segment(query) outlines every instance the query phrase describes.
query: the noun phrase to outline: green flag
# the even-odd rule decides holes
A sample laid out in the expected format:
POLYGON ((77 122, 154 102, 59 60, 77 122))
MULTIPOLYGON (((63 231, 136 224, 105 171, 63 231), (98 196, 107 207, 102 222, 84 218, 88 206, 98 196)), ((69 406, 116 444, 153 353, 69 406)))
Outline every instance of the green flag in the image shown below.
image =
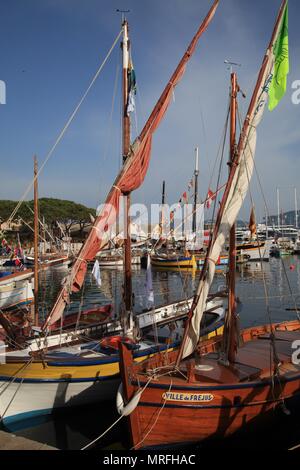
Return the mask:
POLYGON ((288 5, 286 5, 283 15, 280 28, 279 27, 278 35, 273 48, 273 53, 275 57, 275 62, 273 74, 269 90, 269 102, 268 107, 271 112, 278 104, 281 99, 284 95, 286 91, 287 75, 289 72, 289 58, 288 35, 288 5))

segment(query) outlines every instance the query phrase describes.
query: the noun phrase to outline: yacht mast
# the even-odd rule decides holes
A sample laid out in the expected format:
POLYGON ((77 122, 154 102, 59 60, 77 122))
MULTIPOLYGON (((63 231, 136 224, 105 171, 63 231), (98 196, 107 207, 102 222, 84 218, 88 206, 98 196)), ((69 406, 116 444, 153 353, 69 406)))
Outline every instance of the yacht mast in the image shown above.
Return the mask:
MULTIPOLYGON (((132 307, 132 283, 131 260, 131 242, 130 219, 129 214, 131 197, 129 192, 123 192, 124 206, 124 293, 125 315, 127 323, 131 317, 132 307)), ((123 164, 125 163, 129 155, 130 149, 130 119, 128 111, 127 113, 128 97, 128 77, 129 55, 128 23, 125 16, 122 23, 123 31, 122 50, 123 72, 123 108, 122 131, 122 144, 123 164)))
MULTIPOLYGON (((236 222, 231 227, 229 239, 229 259, 228 298, 228 315, 227 322, 228 332, 227 330, 228 338, 228 359, 231 364, 235 359, 237 346, 236 341, 236 313, 235 290, 236 259, 236 222)), ((238 93, 237 77, 235 72, 231 72, 231 88, 230 125, 230 150, 229 167, 235 164, 236 150, 236 123, 237 101, 237 91, 238 93)))
POLYGON ((294 188, 295 205, 295 227, 297 230, 298 226, 298 215, 297 198, 297 190, 298 189, 294 188))
POLYGON ((162 238, 163 234, 164 216, 164 212, 165 206, 164 208, 165 202, 165 180, 163 180, 162 187, 162 197, 161 202, 160 219, 159 225, 160 227, 160 235, 162 238))
POLYGON ((280 229, 280 207, 279 192, 279 188, 277 188, 277 216, 278 232, 280 229))
POLYGON ((38 309, 38 284, 39 276, 38 278, 39 262, 39 253, 38 249, 39 237, 39 226, 38 203, 38 167, 37 158, 38 157, 34 156, 34 322, 37 327, 39 322, 38 309))
POLYGON ((197 146, 195 149, 195 160, 194 181, 194 199, 193 216, 192 227, 192 231, 195 236, 197 228, 196 226, 197 214, 198 193, 198 185, 199 165, 199 150, 197 146))

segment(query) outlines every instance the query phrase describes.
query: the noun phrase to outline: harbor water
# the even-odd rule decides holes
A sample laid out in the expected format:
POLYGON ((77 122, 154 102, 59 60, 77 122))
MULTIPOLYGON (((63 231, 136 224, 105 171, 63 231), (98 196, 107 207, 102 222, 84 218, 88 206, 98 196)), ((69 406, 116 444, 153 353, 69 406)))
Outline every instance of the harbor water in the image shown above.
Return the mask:
MULTIPOLYGON (((271 258, 269 262, 254 262, 238 266, 236 280, 240 322, 242 328, 269 323, 269 321, 276 322, 295 319, 297 314, 296 308, 300 306, 300 257, 294 255, 279 259, 271 258)), ((109 427, 118 417, 115 406, 115 399, 113 395, 111 402, 59 411, 50 416, 39 417, 16 424, 13 430, 15 434, 42 442, 60 449, 80 449, 94 439, 109 427)), ((123 269, 103 269, 101 271, 102 287, 98 288, 89 270, 82 292, 74 295, 69 310, 74 311, 79 308, 87 308, 106 303, 113 303, 113 315, 118 316, 122 297, 123 269)), ((197 284, 199 272, 185 271, 159 271, 153 269, 153 285, 156 306, 173 302, 191 296, 197 284)), ((67 273, 64 268, 53 268, 43 272, 40 281, 39 299, 41 320, 47 314, 67 273)), ((122 421, 97 443, 96 449, 125 449, 128 445, 125 419, 122 421)), ((135 293, 135 312, 141 312, 147 305, 145 293, 146 271, 137 266, 133 271, 133 289, 135 293)), ((273 437, 273 445, 277 438, 281 446, 291 446, 300 441, 300 430, 292 433, 291 423, 294 417, 278 417, 279 420, 290 419, 289 424, 283 433, 284 439, 280 438, 277 430, 273 437)), ((212 291, 222 287, 226 280, 226 267, 217 271, 212 291)), ((240 445, 251 446, 251 439, 247 436, 240 445)), ((229 438, 222 445, 231 446, 235 438, 229 438)), ((282 432, 285 428, 285 424, 279 426, 282 432)))

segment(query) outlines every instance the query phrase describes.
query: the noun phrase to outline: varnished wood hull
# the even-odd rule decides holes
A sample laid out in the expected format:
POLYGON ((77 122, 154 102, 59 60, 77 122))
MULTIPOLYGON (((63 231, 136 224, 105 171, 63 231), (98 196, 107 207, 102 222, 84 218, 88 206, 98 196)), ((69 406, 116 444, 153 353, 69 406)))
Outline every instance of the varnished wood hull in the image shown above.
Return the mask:
MULTIPOLYGON (((289 343, 282 341, 279 345, 280 359, 282 363, 279 378, 275 377, 273 386, 267 365, 268 357, 258 373, 254 367, 248 366, 248 376, 242 377, 242 372, 238 381, 234 382, 226 381, 222 376, 224 370, 228 376, 233 375, 233 370, 224 368, 214 382, 190 375, 188 366, 186 372, 186 380, 174 377, 161 376, 153 379, 146 385, 149 375, 145 378, 146 364, 137 366, 131 367, 128 352, 123 350, 123 363, 126 367, 120 366, 123 380, 124 393, 128 401, 139 387, 146 386, 137 407, 129 417, 130 432, 134 448, 160 447, 167 445, 180 445, 229 436, 252 423, 262 424, 271 417, 275 409, 283 405, 288 408, 291 401, 300 403, 300 366, 295 366, 284 360, 288 355, 289 343)), ((243 332, 244 342, 250 339, 248 350, 241 353, 238 363, 246 362, 246 354, 256 359, 255 355, 259 356, 259 350, 266 346, 265 340, 250 340, 257 334, 263 334, 269 330, 267 326, 259 329, 250 329, 243 332)), ((161 366, 158 357, 150 362, 150 367, 158 371, 161 366)), ((300 334, 294 330, 296 322, 290 322, 292 330, 286 333, 296 336, 300 334)), ((169 358, 170 363, 174 362, 176 353, 172 353, 169 358)), ((211 342, 207 347, 208 352, 215 350, 211 342)))
MULTIPOLYGON (((216 399, 210 404, 197 405, 181 404, 177 402, 165 402, 163 395, 169 388, 154 390, 149 387, 150 397, 145 393, 135 412, 139 423, 139 431, 136 436, 135 443, 136 448, 159 446, 170 444, 177 444, 199 442, 207 439, 222 438, 231 435, 254 420, 264 420, 268 411, 273 412, 275 406, 282 402, 280 398, 273 400, 271 386, 255 389, 250 385, 248 389, 220 390, 209 389, 216 399), (241 397, 241 404, 233 405, 235 396, 241 397), (147 438, 143 438, 152 427, 158 415, 157 421, 147 438)), ((289 398, 295 398, 295 393, 300 398, 300 373, 298 379, 285 385, 285 404, 288 408, 289 398)), ((187 393, 186 389, 174 390, 174 394, 183 395, 187 393)), ((196 393, 205 393, 205 388, 196 388, 196 393)))

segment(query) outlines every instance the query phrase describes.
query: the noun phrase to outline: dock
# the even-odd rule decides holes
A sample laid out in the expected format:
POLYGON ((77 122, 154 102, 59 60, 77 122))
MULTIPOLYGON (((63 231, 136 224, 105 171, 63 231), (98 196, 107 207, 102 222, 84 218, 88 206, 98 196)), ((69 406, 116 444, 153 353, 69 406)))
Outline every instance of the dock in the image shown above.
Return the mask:
POLYGON ((11 450, 24 450, 59 450, 56 448, 40 442, 35 441, 9 433, 4 431, 0 431, 0 451, 11 450))

